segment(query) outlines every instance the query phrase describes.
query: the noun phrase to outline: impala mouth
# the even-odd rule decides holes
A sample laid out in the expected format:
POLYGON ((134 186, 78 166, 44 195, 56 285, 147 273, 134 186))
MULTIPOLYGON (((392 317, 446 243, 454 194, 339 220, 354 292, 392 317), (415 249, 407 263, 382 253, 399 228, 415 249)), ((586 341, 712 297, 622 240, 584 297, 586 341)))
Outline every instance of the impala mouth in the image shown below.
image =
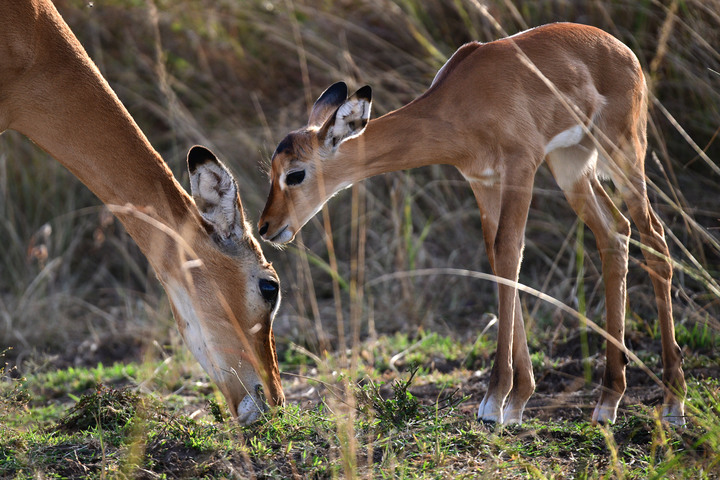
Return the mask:
POLYGON ((268 238, 268 241, 275 244, 283 244, 287 243, 292 240, 293 236, 292 232, 289 230, 288 225, 283 226, 276 234, 268 238))
POLYGON ((262 392, 262 387, 258 385, 255 389, 255 393, 248 393, 239 404, 237 408, 237 420, 240 425, 247 426, 259 420, 265 412, 267 412, 269 408, 265 398, 262 392))

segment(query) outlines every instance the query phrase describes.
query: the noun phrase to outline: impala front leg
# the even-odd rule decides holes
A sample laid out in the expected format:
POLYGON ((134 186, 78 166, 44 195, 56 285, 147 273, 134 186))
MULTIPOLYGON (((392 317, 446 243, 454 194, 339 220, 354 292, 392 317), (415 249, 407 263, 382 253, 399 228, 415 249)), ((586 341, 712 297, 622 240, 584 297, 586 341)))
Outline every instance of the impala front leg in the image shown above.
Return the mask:
POLYGON ((516 289, 515 298, 515 307, 512 356, 513 362, 513 387, 508 398, 507 398, 503 412, 503 424, 517 424, 522 423, 522 418, 526 403, 532 395, 535 389, 535 383, 530 355, 528 347, 521 307, 518 291, 516 289))
MULTIPOLYGON (((499 284, 498 337, 496 354, 486 394, 478 408, 478 421, 505 423, 520 423, 526 401, 534 391, 534 383, 522 318, 518 293, 516 285, 499 284), (509 394, 509 401, 504 412, 503 407, 509 394)), ((531 199, 534 171, 507 171, 500 188, 484 189, 474 183, 473 187, 483 218, 483 229, 489 259, 495 275, 517 283, 522 254, 525 227, 531 199)))

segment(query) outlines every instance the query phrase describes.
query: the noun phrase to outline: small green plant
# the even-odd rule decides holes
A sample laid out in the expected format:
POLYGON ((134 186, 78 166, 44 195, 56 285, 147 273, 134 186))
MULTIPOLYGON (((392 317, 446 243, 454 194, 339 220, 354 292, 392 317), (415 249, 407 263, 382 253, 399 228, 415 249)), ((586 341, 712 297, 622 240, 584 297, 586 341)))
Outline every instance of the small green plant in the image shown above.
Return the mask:
POLYGON ((129 388, 116 389, 107 387, 100 383, 98 383, 94 392, 84 395, 68 412, 57 425, 56 430, 64 432, 75 432, 86 431, 99 426, 106 430, 117 431, 125 428, 135 415, 140 401, 140 396, 129 388))
MULTIPOLYGON (((419 412, 419 402, 408 390, 411 381, 418 369, 414 369, 408 381, 396 380, 392 385, 393 394, 391 398, 384 399, 380 390, 380 385, 371 382, 365 385, 360 391, 358 401, 359 405, 363 405, 372 408, 374 415, 377 419, 379 428, 383 431, 386 431, 408 425, 417 421, 419 412)), ((363 413, 370 414, 367 410, 363 413)))
POLYGON ((374 419, 376 427, 382 432, 388 432, 392 430, 406 428, 426 421, 430 418, 436 417, 439 411, 450 410, 464 399, 456 397, 454 392, 446 396, 442 401, 431 406, 422 405, 417 397, 412 394, 409 389, 420 367, 415 366, 410 370, 410 374, 406 380, 398 379, 391 383, 392 394, 387 399, 382 390, 383 384, 370 381, 358 388, 356 395, 358 403, 358 408, 366 417, 374 419))
POLYGON ((222 412, 222 407, 218 404, 216 400, 210 398, 209 403, 210 412, 217 423, 221 423, 225 420, 222 412))
MULTIPOLYGON (((6 371, 6 365, 2 364, 0 367, 0 382, 9 384, 9 388, 0 388, 0 432, 2 429, 2 425, 5 425, 10 417, 14 415, 17 411, 26 408, 31 399, 31 395, 22 383, 22 379, 15 379, 11 373, 6 371)), ((0 361, 4 356, 5 352, 0 352, 0 361)))

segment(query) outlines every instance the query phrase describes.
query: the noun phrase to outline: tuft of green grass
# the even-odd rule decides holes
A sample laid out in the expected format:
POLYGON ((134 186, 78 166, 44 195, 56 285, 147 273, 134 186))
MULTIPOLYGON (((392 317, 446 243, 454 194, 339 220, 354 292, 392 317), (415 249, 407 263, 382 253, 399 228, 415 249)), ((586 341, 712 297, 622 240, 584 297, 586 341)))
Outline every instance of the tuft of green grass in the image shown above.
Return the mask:
POLYGON ((420 413, 420 403, 408 389, 417 371, 415 367, 407 380, 396 380, 392 385, 392 397, 386 400, 382 397, 379 386, 370 381, 357 394, 360 411, 367 415, 370 408, 378 423, 378 428, 384 432, 406 426, 422 417, 420 413))
POLYGON ((684 323, 679 325, 676 330, 676 337, 679 344, 685 346, 694 352, 701 353, 712 353, 717 352, 720 347, 720 332, 711 326, 710 322, 706 320, 702 322, 696 322, 690 325, 684 323))
POLYGON ((89 394, 83 395, 58 423, 56 430, 60 432, 83 432, 93 428, 100 428, 108 430, 123 430, 135 416, 139 397, 137 393, 126 388, 120 389, 114 389, 106 387, 98 383, 95 391, 89 394))

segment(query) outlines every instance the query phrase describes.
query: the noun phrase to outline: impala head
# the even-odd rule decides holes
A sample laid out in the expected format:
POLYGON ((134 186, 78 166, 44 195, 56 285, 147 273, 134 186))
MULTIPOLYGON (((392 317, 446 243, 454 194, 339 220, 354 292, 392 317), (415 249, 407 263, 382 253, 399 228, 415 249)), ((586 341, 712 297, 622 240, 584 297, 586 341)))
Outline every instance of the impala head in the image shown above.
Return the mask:
POLYGON ((252 423, 271 405, 281 405, 284 401, 272 331, 272 322, 280 300, 279 282, 276 272, 266 260, 245 219, 236 183, 227 169, 208 149, 196 146, 189 151, 187 159, 193 198, 201 218, 202 232, 196 235, 180 232, 201 262, 186 261, 178 273, 163 279, 181 333, 189 348, 222 391, 232 412, 242 424, 252 423))
POLYGON ((259 221, 259 233, 263 239, 278 244, 290 242, 302 226, 314 216, 328 199, 338 191, 350 185, 342 176, 335 173, 329 167, 340 145, 347 140, 362 135, 370 117, 372 91, 369 86, 364 86, 348 98, 346 83, 339 82, 326 89, 315 103, 306 126, 287 135, 277 146, 271 161, 271 189, 263 212, 259 221))

